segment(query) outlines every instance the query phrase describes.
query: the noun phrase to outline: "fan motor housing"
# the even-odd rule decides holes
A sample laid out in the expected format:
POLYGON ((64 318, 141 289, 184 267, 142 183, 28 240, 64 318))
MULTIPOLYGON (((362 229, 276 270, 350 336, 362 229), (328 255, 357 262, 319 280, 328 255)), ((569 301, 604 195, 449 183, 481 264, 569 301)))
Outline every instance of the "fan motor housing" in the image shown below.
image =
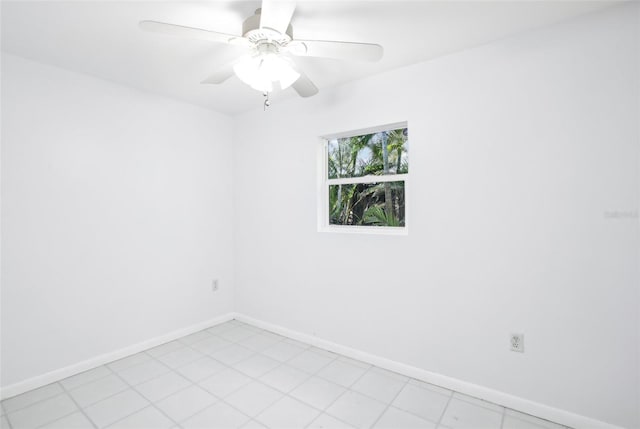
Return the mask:
POLYGON ((293 30, 290 23, 284 35, 275 30, 267 28, 260 28, 261 13, 261 9, 256 9, 255 14, 243 21, 243 36, 255 43, 261 40, 267 39, 275 42, 279 44, 285 44, 293 39, 293 30))

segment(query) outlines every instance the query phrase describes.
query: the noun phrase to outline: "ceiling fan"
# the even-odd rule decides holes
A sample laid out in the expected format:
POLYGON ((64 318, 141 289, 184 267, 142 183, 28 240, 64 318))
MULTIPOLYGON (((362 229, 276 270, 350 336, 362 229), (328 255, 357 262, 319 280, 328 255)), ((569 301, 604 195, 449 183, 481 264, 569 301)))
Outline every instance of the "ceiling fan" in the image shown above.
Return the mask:
POLYGON ((244 21, 241 36, 162 22, 146 20, 139 23, 142 30, 184 37, 202 39, 217 43, 224 43, 246 47, 247 53, 234 61, 223 65, 201 83, 221 84, 235 74, 241 80, 253 88, 268 95, 275 88, 284 89, 290 86, 302 97, 309 97, 318 93, 318 88, 295 63, 292 57, 297 56, 319 57, 350 60, 377 61, 382 57, 383 47, 376 44, 339 41, 307 40, 294 39, 291 21, 296 5, 295 1, 262 0, 262 8, 256 10, 254 15, 244 21))

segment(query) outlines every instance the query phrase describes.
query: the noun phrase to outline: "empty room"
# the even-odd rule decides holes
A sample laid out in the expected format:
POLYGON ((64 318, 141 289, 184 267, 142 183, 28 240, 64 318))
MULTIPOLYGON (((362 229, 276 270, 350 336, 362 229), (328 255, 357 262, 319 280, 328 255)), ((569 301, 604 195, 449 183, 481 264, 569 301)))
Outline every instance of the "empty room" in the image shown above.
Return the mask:
POLYGON ((640 429, 640 2, 609 0, 276 1, 1 0, 0 5, 1 246, 0 299, 0 429, 321 429, 640 429))

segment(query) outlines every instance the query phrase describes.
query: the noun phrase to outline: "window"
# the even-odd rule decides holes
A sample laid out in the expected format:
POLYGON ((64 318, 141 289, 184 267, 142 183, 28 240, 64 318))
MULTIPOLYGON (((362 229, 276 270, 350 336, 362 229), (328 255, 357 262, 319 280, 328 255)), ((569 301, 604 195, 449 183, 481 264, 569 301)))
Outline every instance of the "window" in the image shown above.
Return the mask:
POLYGON ((406 233, 407 227, 406 198, 408 185, 408 153, 409 145, 407 123, 401 123, 366 130, 325 137, 322 142, 319 211, 319 229, 323 231, 367 232, 382 233, 406 233))

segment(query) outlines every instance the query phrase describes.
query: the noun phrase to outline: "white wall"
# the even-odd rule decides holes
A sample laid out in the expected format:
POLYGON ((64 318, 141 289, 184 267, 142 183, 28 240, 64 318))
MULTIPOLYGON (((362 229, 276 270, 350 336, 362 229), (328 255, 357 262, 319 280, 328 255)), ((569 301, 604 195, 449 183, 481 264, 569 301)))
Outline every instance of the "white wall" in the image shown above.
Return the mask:
POLYGON ((213 318, 233 310, 232 205, 232 119, 217 113, 81 75, 2 54, 2 386, 8 385, 213 318), (215 294, 211 293, 211 279, 219 277, 221 289, 215 294))
POLYGON ((235 131, 236 309, 247 315, 391 359, 586 416, 627 427, 639 427, 639 233, 637 216, 639 187, 639 36, 638 4, 626 5, 450 56, 327 90, 313 98, 276 102, 268 112, 258 109, 237 118, 235 131), (316 160, 319 135, 408 120, 411 145, 410 172, 412 181, 410 234, 405 237, 346 235, 316 232, 316 160), (525 332, 525 354, 509 352, 509 332, 525 332))

